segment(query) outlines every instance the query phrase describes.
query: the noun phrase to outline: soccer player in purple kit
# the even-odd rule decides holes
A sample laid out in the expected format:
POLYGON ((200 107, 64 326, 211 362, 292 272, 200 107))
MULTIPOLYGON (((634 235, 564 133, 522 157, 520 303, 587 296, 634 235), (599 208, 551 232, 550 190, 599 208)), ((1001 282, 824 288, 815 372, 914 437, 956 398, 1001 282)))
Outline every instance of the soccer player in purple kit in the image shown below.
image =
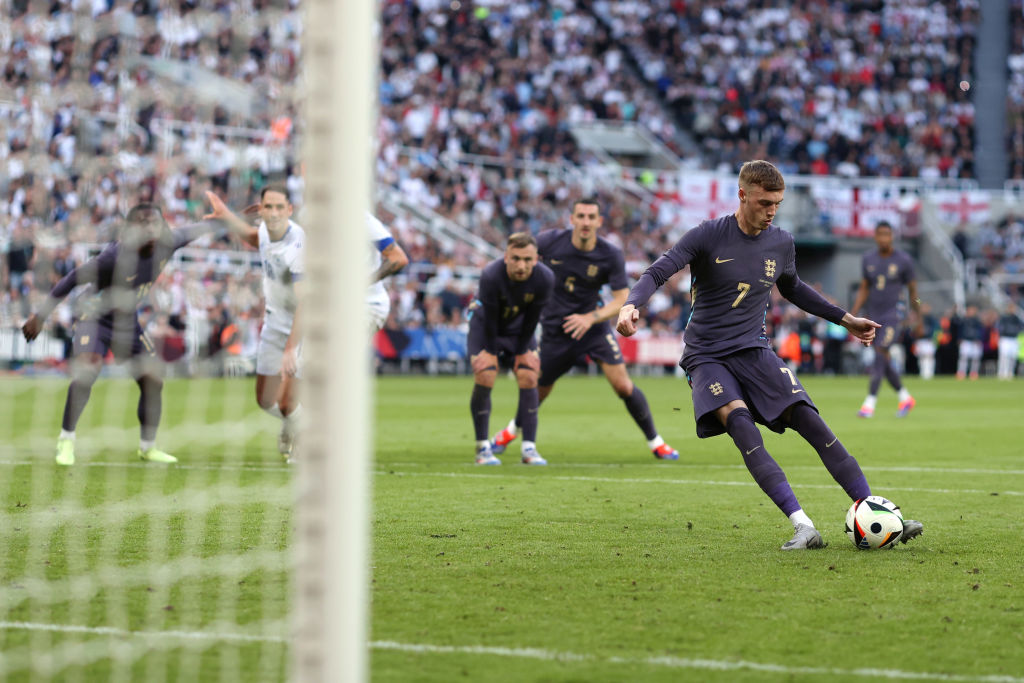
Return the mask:
MULTIPOLYGON (((607 321, 616 317, 629 292, 622 250, 596 234, 604 221, 596 198, 575 199, 570 216, 571 230, 558 229, 542 232, 537 237, 539 252, 545 263, 555 272, 556 283, 552 299, 543 312, 540 352, 541 368, 539 384, 539 396, 541 403, 550 394, 557 379, 570 370, 576 362, 588 357, 599 364, 605 376, 643 433, 654 456, 663 460, 677 460, 680 454, 665 442, 657 431, 645 396, 629 377, 617 342, 607 321), (606 282, 612 290, 612 300, 602 305, 600 290, 606 282)), ((515 438, 523 417, 520 413, 491 441, 494 453, 502 453, 509 442, 515 438)))
POLYGON ((77 285, 90 285, 86 311, 79 316, 73 327, 73 356, 70 366, 71 379, 64 409, 61 434, 57 442, 56 461, 59 465, 73 465, 75 461, 74 447, 76 426, 89 398, 92 386, 100 374, 106 354, 111 350, 117 360, 128 360, 140 391, 137 413, 141 430, 138 456, 147 462, 176 463, 175 457, 156 448, 155 439, 162 408, 162 364, 138 320, 137 307, 176 250, 203 234, 226 228, 220 220, 207 220, 175 230, 171 230, 157 205, 142 202, 129 211, 120 229, 117 241, 110 243, 96 256, 73 270, 55 284, 39 310, 31 315, 22 328, 25 339, 30 342, 37 337, 50 313, 77 285))
MULTIPOLYGON (((792 235, 771 224, 784 195, 785 181, 777 168, 764 160, 744 163, 739 175, 739 207, 735 214, 704 222, 690 231, 644 272, 619 313, 617 328, 625 337, 636 333, 639 309, 663 283, 687 265, 691 266, 693 310, 684 335, 685 349, 680 365, 685 369, 690 383, 698 437, 705 438, 728 432, 755 481, 792 522, 795 535, 781 547, 785 550, 823 547, 821 536, 800 505, 781 468, 768 453, 756 421, 779 433, 791 427, 814 447, 828 471, 854 501, 872 493, 858 464, 824 422, 797 376, 772 350, 764 324, 773 285, 777 285, 783 296, 807 312, 843 326, 866 345, 872 343, 878 323, 854 316, 831 304, 798 278, 795 266, 795 248, 792 235)), ((905 542, 923 533, 922 523, 906 519, 901 540, 905 542)))
POLYGON ((884 376, 898 393, 898 417, 905 417, 917 402, 902 383, 899 374, 891 362, 890 347, 897 342, 901 321, 899 306, 902 290, 906 285, 913 310, 919 313, 920 307, 912 258, 905 252, 893 247, 893 227, 886 221, 881 221, 875 227, 875 240, 878 249, 866 252, 862 259, 862 278, 851 312, 855 317, 863 306, 867 315, 882 325, 876 333, 874 359, 869 384, 869 391, 858 413, 858 417, 869 418, 873 416, 877 400, 877 392, 884 376))
POLYGON ((479 465, 501 465, 500 461, 493 453, 488 435, 491 406, 490 396, 500 363, 512 366, 519 386, 518 414, 522 417, 523 441, 521 447, 521 463, 529 465, 547 465, 546 461, 536 450, 537 413, 539 404, 537 387, 540 364, 535 333, 542 309, 550 298, 554 284, 554 275, 548 267, 538 263, 537 241, 528 233, 518 232, 509 236, 504 257, 488 264, 481 273, 477 297, 471 305, 467 347, 474 375, 474 385, 470 404, 477 446, 475 463, 479 465))

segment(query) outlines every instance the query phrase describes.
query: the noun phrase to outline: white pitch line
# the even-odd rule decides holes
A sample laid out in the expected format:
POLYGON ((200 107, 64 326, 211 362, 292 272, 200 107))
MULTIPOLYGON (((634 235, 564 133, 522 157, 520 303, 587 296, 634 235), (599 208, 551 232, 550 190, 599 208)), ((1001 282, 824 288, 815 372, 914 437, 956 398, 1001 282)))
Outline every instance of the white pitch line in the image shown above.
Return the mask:
POLYGON ((390 641, 374 641, 369 644, 372 649, 431 654, 454 654, 487 655, 562 662, 591 662, 601 664, 643 665, 676 669, 712 670, 717 671, 754 671, 790 675, 830 676, 839 679, 853 677, 899 680, 933 680, 972 683, 1024 683, 1024 678, 1002 675, 968 675, 867 668, 853 669, 842 669, 822 667, 798 667, 757 662, 685 658, 666 656, 633 658, 616 656, 603 658, 585 654, 562 652, 533 648, 511 648, 484 646, 451 646, 401 643, 390 641))
MULTIPOLYGON (((722 469, 745 471, 744 465, 689 464, 658 464, 630 465, 606 463, 570 463, 550 466, 551 469, 593 468, 598 469, 624 469, 628 467, 653 467, 661 471, 672 469, 690 469, 699 470, 722 469)), ((975 468, 899 467, 890 467, 862 466, 863 471, 874 472, 890 472, 952 474, 980 474, 1001 476, 1008 475, 1024 475, 1024 470, 979 469, 975 468)), ((292 472, 294 467, 282 465, 209 464, 189 464, 180 462, 170 467, 177 469, 207 471, 215 471, 292 472)), ((89 461, 79 460, 75 466, 140 469, 157 469, 161 466, 139 462, 89 461)), ((51 465, 50 459, 0 459, 0 466, 51 465)), ((426 467, 434 464, 414 462, 381 462, 377 466, 388 467, 426 467)), ((786 470, 820 470, 822 465, 787 465, 786 470)), ((466 468, 476 468, 470 462, 466 468)))
MULTIPOLYGON (((704 486, 731 486, 740 487, 757 486, 754 481, 727 481, 657 478, 566 476, 554 476, 515 474, 494 471, 487 473, 453 472, 399 472, 384 470, 377 470, 373 473, 379 476, 392 476, 462 478, 489 478, 500 479, 515 478, 533 481, 538 479, 585 482, 658 484, 704 486)), ((995 494, 1012 496, 1024 496, 1022 491, 982 489, 949 489, 891 486, 886 486, 887 491, 917 492, 943 494, 969 494, 990 495, 995 494)), ((835 488, 836 484, 794 484, 797 489, 816 489, 831 490, 835 488)))
MULTIPOLYGON (((698 470, 715 469, 746 470, 744 465, 734 464, 671 463, 642 463, 560 463, 548 466, 552 469, 592 468, 597 469, 656 468, 660 470, 675 469, 694 469, 698 470)), ((1000 476, 1007 475, 1024 475, 1024 470, 1012 469, 984 469, 974 468, 887 466, 862 466, 862 470, 878 472, 894 472, 952 474, 988 474, 1000 476)), ((412 462, 379 462, 377 466, 412 467, 425 467, 437 465, 435 463, 412 462)), ((798 465, 786 464, 786 471, 799 469, 818 470, 822 468, 821 464, 798 465)), ((469 462, 451 464, 475 469, 475 464, 469 462)))
MULTIPOLYGON (((294 469, 288 466, 229 464, 211 464, 207 465, 179 463, 168 465, 158 465, 150 463, 132 462, 89 461, 78 460, 72 469, 80 467, 89 467, 163 470, 172 469, 207 471, 241 471, 264 472, 290 472, 294 469)), ((0 466, 52 466, 55 470, 60 469, 47 458, 46 460, 37 459, 33 460, 0 460, 0 466)))
MULTIPOLYGON (((618 656, 603 658, 587 654, 554 651, 536 648, 513 648, 486 646, 452 646, 381 641, 373 641, 367 644, 373 649, 429 654, 453 654, 488 655, 548 661, 609 663, 633 666, 642 665, 665 668, 725 671, 756 671, 792 675, 825 675, 835 677, 861 677, 897 680, 933 680, 969 683, 1024 683, 1024 678, 1004 675, 968 675, 867 668, 843 669, 820 667, 797 667, 759 662, 685 658, 666 656, 629 658, 618 656)), ((284 636, 230 632, 202 631, 137 631, 108 627, 92 627, 73 625, 0 621, 0 629, 76 633, 91 635, 148 638, 176 638, 197 640, 288 643, 292 640, 284 636)))
POLYGON ((191 631, 137 631, 108 627, 93 627, 74 625, 0 621, 0 630, 17 630, 40 631, 67 633, 80 633, 94 635, 168 638, 166 637, 201 640, 218 640, 260 642, 273 642, 288 643, 291 639, 281 636, 227 632, 191 631))

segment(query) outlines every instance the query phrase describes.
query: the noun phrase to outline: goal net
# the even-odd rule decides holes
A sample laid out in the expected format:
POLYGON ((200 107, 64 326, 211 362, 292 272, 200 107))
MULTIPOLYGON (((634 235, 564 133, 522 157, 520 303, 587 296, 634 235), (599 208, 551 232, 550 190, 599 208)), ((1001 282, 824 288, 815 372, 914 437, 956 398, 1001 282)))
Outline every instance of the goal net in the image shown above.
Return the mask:
POLYGON ((46 3, 28 1, 10 5, 10 32, 0 30, 0 54, 11 67, 0 100, 0 126, 8 143, 0 151, 0 187, 8 219, 0 231, 4 255, 0 312, 0 540, 0 681, 166 681, 361 680, 366 675, 367 492, 370 400, 364 215, 370 205, 374 4, 243 0, 229 15, 219 3, 46 3), (286 186, 307 239, 301 322, 304 338, 300 387, 303 423, 290 465, 278 451, 282 422, 257 404, 255 374, 264 307, 260 253, 221 232, 201 236, 157 266, 160 276, 140 292, 125 269, 123 289, 138 298, 139 353, 159 359, 159 428, 151 435, 154 387, 140 380, 138 366, 109 354, 81 325, 103 277, 85 278, 50 312, 48 294, 54 284, 104 253, 128 209, 140 202, 155 202, 174 229, 199 222, 210 209, 204 193, 212 189, 240 216, 269 182, 286 186), (74 359, 87 352, 99 358, 95 382, 84 380, 74 359), (22 327, 34 312, 48 313, 37 338, 27 342, 22 327), (174 456, 175 463, 146 461, 154 452, 174 456), (71 380, 87 389, 69 402, 71 380), (80 415, 68 405, 85 399, 80 415))

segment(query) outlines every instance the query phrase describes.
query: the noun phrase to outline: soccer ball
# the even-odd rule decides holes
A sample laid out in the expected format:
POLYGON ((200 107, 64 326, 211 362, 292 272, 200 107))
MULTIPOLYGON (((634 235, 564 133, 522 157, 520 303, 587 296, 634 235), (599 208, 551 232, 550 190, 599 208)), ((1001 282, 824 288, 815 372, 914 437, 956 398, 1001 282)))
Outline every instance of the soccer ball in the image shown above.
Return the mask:
POLYGON ((845 523, 845 531, 856 547, 860 549, 873 549, 890 548, 896 545, 903 533, 903 517, 898 505, 880 496, 873 495, 853 502, 847 513, 845 523))

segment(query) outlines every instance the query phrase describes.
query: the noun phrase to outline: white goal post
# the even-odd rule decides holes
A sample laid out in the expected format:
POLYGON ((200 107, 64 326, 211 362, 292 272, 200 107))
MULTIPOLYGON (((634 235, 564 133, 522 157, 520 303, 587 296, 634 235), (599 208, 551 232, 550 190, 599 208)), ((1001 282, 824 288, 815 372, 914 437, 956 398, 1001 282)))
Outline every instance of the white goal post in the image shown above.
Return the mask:
POLYGON ((304 373, 303 402, 310 420, 299 464, 297 550, 298 570, 294 611, 297 626, 293 643, 293 679, 305 682, 359 681, 368 679, 367 631, 369 554, 368 531, 369 477, 372 404, 369 369, 369 325, 365 303, 368 279, 368 243, 364 214, 370 207, 372 184, 372 135, 374 131, 377 3, 368 1, 306 0, 304 6, 305 124, 302 157, 305 163, 303 223, 307 231, 306 267, 309 295, 304 303, 304 354, 308 361, 304 373))

